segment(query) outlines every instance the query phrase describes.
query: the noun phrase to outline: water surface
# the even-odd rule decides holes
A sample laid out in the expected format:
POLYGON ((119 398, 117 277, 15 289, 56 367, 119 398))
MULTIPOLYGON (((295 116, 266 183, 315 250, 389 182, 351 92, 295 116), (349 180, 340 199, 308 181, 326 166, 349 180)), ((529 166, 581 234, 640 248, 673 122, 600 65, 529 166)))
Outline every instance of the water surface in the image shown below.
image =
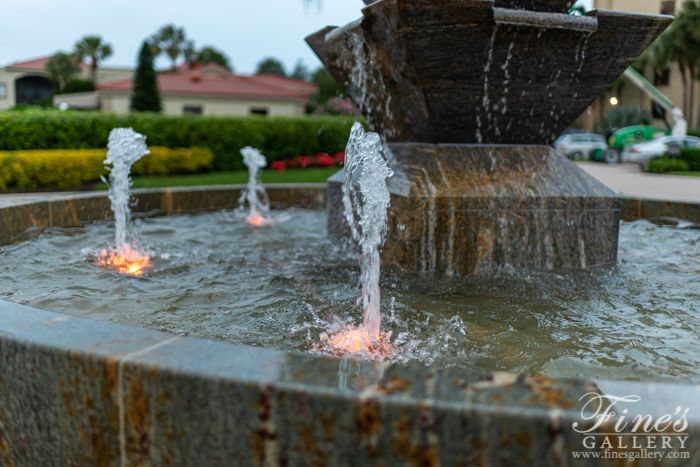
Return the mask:
MULTIPOLYGON (((621 225, 619 265, 583 272, 516 275, 505 273, 489 277, 449 279, 404 273, 385 267, 382 276, 382 327, 393 331, 401 362, 415 361, 433 365, 557 375, 636 379, 700 381, 700 228, 676 222, 663 225, 640 221, 621 225)), ((104 223, 77 228, 55 228, 32 231, 25 240, 0 248, 0 297, 58 312, 197 337, 294 351, 308 351, 336 318, 345 322, 360 325, 358 253, 339 249, 326 240, 325 212, 294 210, 283 224, 252 228, 226 212, 136 220, 135 230, 141 247, 168 259, 159 258, 149 278, 137 278, 106 272, 91 264, 93 252, 103 248, 114 239, 114 224, 104 223)))

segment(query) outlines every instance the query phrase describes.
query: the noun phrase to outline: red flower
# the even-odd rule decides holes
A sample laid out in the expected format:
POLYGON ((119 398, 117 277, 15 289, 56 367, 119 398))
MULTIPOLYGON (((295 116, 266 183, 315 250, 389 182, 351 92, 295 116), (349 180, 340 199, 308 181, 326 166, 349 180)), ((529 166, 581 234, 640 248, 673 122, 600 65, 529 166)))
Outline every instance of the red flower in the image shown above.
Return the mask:
POLYGON ((283 161, 276 161, 271 163, 270 168, 271 169, 277 171, 284 172, 287 168, 287 163, 283 161))
POLYGON ((343 151, 339 152, 338 152, 333 158, 338 165, 343 165, 344 163, 345 156, 345 152, 343 151))
POLYGON ((300 166, 302 168, 310 167, 313 161, 311 157, 309 156, 301 156, 297 158, 300 166))
POLYGON ((323 153, 321 153, 315 157, 315 161, 317 166, 324 167, 332 167, 336 165, 336 161, 332 157, 327 154, 323 153))

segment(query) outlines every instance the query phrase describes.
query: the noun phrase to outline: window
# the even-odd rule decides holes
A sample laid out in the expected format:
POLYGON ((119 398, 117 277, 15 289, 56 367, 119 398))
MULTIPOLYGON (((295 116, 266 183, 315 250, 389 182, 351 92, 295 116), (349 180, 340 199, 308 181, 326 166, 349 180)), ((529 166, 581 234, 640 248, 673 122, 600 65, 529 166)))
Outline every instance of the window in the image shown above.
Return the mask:
POLYGON ((250 109, 250 114, 253 115, 267 116, 268 114, 268 108, 256 107, 250 109))
POLYGON ((672 1, 662 1, 661 5, 661 9, 660 13, 666 15, 674 15, 675 11, 676 1, 674 0, 672 1))
POLYGON ((5 83, 0 83, 0 98, 6 98, 7 96, 7 87, 5 83))
POLYGON ((656 86, 668 86, 669 82, 670 70, 668 69, 664 70, 658 69, 656 71, 655 69, 654 84, 656 86))
POLYGON ((185 105, 183 109, 183 113, 186 115, 202 115, 203 111, 201 106, 195 106, 185 105))

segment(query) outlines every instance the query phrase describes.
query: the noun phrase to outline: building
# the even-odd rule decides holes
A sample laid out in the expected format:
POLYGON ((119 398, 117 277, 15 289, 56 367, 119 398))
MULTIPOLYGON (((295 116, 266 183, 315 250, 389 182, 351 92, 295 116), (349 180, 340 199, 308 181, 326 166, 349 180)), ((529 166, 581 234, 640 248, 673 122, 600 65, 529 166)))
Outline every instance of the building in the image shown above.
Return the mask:
MULTIPOLYGON (((14 63, 0 69, 0 110, 5 110, 20 104, 32 104, 39 100, 49 98, 54 89, 54 85, 49 74, 45 70, 45 66, 50 56, 14 63)), ((130 78, 134 74, 133 70, 121 68, 101 67, 98 71, 98 82, 105 82, 130 78)), ((82 63, 80 72, 75 78, 90 80, 90 65, 82 63)))
MULTIPOLYGON (((670 64, 667 70, 645 70, 645 78, 653 84, 665 95, 684 111, 689 124, 693 123, 693 127, 700 126, 698 111, 700 106, 700 87, 697 88, 698 92, 689 108, 684 108, 684 88, 680 72, 677 64, 670 64)), ((581 122, 583 127, 591 130, 601 118, 617 105, 626 106, 634 105, 647 110, 653 114, 653 106, 650 99, 635 87, 628 83, 619 90, 607 93, 604 97, 595 102, 582 117, 581 122)), ((681 11, 684 0, 671 1, 665 0, 595 0, 594 8, 653 14, 667 14, 674 15, 681 11)), ((666 126, 663 120, 655 120, 654 125, 660 127, 666 126)))
MULTIPOLYGON (((235 75, 228 68, 212 63, 193 69, 182 65, 173 71, 158 73, 158 84, 162 101, 163 113, 171 115, 181 115, 186 114, 230 116, 243 115, 286 116, 295 116, 304 115, 307 101, 317 88, 315 84, 274 75, 235 75)), ((133 78, 98 84, 102 111, 120 114, 128 113, 133 86, 133 78)))
MULTIPOLYGON (((247 115, 294 116, 303 115, 309 98, 318 89, 315 84, 275 75, 235 75, 229 69, 213 63, 193 68, 185 65, 158 74, 158 82, 164 113, 171 115, 195 114, 202 115, 237 116, 247 115)), ((51 96, 55 86, 44 68, 50 56, 36 59, 12 64, 0 69, 0 110, 8 109, 20 104, 31 104, 51 96)), ((129 113, 134 71, 130 69, 99 67, 98 72, 98 83, 96 92, 55 95, 54 105, 65 104, 72 108, 97 110, 120 114, 129 113)), ((80 73, 75 78, 90 79, 90 69, 88 64, 82 64, 80 73)))

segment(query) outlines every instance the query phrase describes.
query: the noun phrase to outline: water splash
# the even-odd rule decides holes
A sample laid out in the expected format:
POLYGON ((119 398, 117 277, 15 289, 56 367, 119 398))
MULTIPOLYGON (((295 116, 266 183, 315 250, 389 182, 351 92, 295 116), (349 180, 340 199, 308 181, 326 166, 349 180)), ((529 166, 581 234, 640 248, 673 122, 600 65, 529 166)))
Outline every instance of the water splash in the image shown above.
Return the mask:
POLYGON ((122 273, 139 276, 143 275, 145 269, 149 267, 151 255, 137 247, 135 241, 127 242, 127 236, 130 226, 131 210, 129 204, 131 197, 130 189, 132 182, 130 176, 131 165, 151 152, 146 147, 146 137, 136 132, 131 128, 115 128, 110 133, 108 140, 108 150, 104 165, 110 171, 108 199, 110 199, 115 218, 115 245, 101 251, 93 264, 122 273))
POLYGON ((266 157, 257 149, 247 146, 240 150, 244 164, 248 167, 249 173, 249 180, 246 188, 241 194, 239 201, 242 210, 247 201, 249 208, 249 214, 245 217, 245 221, 252 225, 259 226, 273 223, 269 213, 270 204, 269 198, 260 180, 260 170, 267 165, 266 157))
POLYGON ((391 358, 396 348, 390 343, 391 333, 381 333, 381 320, 380 309, 381 295, 379 283, 381 262, 378 248, 384 243, 387 230, 387 211, 390 205, 390 195, 385 179, 393 175, 384 158, 382 141, 377 133, 365 133, 362 125, 356 122, 352 127, 349 141, 346 148, 345 177, 342 190, 345 216, 355 241, 359 243, 361 250, 360 264, 361 268, 362 306, 364 314, 363 325, 358 328, 350 326, 338 326, 321 335, 321 350, 337 355, 361 357, 379 361, 391 358), (354 173, 360 173, 355 181, 354 173))
POLYGON ((146 145, 146 137, 136 132, 131 128, 115 128, 110 133, 108 141, 108 150, 104 165, 112 164, 111 168, 107 167, 110 172, 108 196, 111 202, 115 218, 116 229, 115 234, 115 248, 119 250, 124 249, 127 245, 126 237, 129 226, 131 211, 129 204, 131 196, 130 190, 132 182, 130 176, 131 166, 142 157, 150 153, 146 145))
POLYGON ((387 230, 387 210, 390 205, 390 195, 385 178, 392 177, 393 171, 387 166, 383 155, 381 138, 375 133, 365 133, 361 124, 356 122, 351 129, 350 139, 346 148, 345 177, 343 188, 343 201, 346 219, 351 229, 353 237, 361 246, 361 277, 364 317, 364 326, 375 338, 380 336, 380 293, 379 282, 380 266, 379 247, 384 243, 387 230), (353 173, 360 168, 361 172, 358 182, 359 194, 353 181, 353 173), (359 217, 359 224, 355 219, 355 211, 359 217))

